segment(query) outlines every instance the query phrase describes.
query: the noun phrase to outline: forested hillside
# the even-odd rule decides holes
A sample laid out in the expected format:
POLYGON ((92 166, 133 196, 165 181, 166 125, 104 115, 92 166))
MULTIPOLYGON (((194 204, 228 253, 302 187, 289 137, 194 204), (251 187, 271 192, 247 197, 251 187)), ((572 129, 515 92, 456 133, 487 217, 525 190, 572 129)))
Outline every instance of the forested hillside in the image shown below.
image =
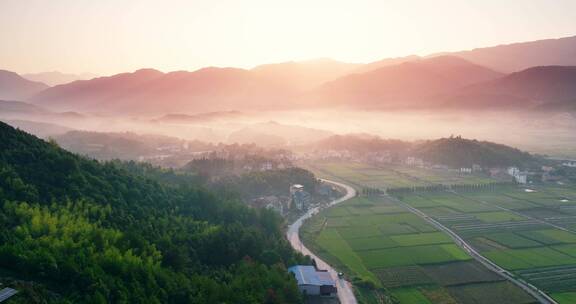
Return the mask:
POLYGON ((271 211, 249 209, 234 198, 223 198, 192 184, 178 186, 167 179, 161 183, 143 174, 133 174, 117 163, 101 163, 80 157, 0 122, 0 281, 22 290, 10 303, 295 303, 301 300, 293 278, 285 272, 285 267, 303 259, 295 254, 282 236, 280 219, 271 211))
POLYGON ((455 168, 470 167, 475 163, 483 167, 503 167, 516 165, 517 166, 526 165, 536 160, 530 154, 508 146, 485 141, 481 141, 465 139, 458 136, 458 137, 443 138, 436 140, 425 142, 414 147, 412 153, 417 156, 425 160, 433 163, 442 164, 455 168))

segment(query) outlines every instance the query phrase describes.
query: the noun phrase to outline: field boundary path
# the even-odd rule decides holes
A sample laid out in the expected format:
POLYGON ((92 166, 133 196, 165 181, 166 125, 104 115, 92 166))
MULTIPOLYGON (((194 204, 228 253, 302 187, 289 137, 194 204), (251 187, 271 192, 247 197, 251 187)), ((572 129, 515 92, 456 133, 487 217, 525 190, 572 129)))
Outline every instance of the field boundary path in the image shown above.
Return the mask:
MULTIPOLYGON (((288 227, 287 238, 294 249, 305 255, 308 255, 316 261, 318 268, 326 270, 329 272, 336 283, 337 287, 337 293, 340 303, 345 304, 354 304, 358 303, 354 294, 352 284, 344 279, 338 277, 338 272, 331 266, 309 250, 301 241, 299 235, 299 230, 305 220, 308 219, 320 211, 320 207, 316 207, 309 210, 288 227)), ((330 202, 326 208, 328 208, 340 203, 348 200, 356 196, 356 190, 348 185, 330 180, 322 179, 322 181, 336 185, 346 190, 346 194, 343 196, 330 202)))
POLYGON ((396 203, 420 217, 438 229, 448 234, 460 248, 464 250, 476 260, 492 271, 498 274, 522 289, 539 301, 541 304, 558 304, 554 299, 533 285, 523 280, 516 277, 510 272, 504 269, 482 255, 457 234, 447 227, 421 211, 389 195, 385 194, 384 197, 396 203))

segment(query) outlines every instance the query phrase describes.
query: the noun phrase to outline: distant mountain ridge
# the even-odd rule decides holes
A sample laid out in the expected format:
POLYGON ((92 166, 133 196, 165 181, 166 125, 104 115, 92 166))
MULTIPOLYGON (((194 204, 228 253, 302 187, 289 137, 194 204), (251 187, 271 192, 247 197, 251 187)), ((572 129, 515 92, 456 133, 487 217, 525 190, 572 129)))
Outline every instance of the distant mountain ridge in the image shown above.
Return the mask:
POLYGON ((519 72, 510 74, 501 78, 490 81, 469 86, 453 93, 448 102, 450 106, 465 108, 490 107, 498 108, 515 107, 527 109, 528 108, 542 105, 576 100, 576 66, 543 66, 530 68, 519 72))
POLYGON ((0 70, 0 100, 11 100, 18 101, 27 99, 36 94, 49 87, 45 84, 44 83, 27 80, 16 73, 4 70, 0 70))
POLYGON ((430 56, 447 55, 457 56, 480 65, 505 73, 517 72, 531 67, 540 66, 562 65, 563 66, 576 66, 576 36, 555 39, 549 39, 526 42, 515 43, 481 48, 465 51, 436 54, 430 56))
POLYGON ((21 113, 24 114, 47 114, 48 111, 38 106, 31 104, 23 102, 17 101, 8 101, 0 100, 0 113, 3 114, 21 113))
MULTIPOLYGON (((576 65, 576 36, 483 48, 467 51, 431 55, 426 57, 410 56, 385 59, 367 64, 345 63, 327 59, 261 65, 249 70, 243 69, 210 67, 191 72, 181 71, 165 73, 151 69, 146 69, 60 85, 45 90, 28 99, 36 104, 48 107, 52 110, 140 115, 145 114, 154 115, 176 113, 189 114, 240 110, 278 110, 341 106, 364 109, 429 108, 439 107, 467 109, 520 109, 532 108, 548 102, 566 102, 576 99, 572 89, 571 65, 576 65), (524 75, 531 79, 513 79, 524 75), (508 76, 500 71, 517 73, 508 76), (514 88, 514 81, 519 84, 514 88)), ((571 109, 567 106, 550 109, 571 109)))
POLYGON ((275 64, 266 64, 258 66, 250 70, 250 73, 260 78, 276 83, 276 85, 283 86, 299 91, 311 89, 324 83, 338 78, 351 73, 364 66, 363 64, 346 63, 326 58, 311 60, 298 62, 294 61, 275 64))
POLYGON ((267 80, 258 79, 252 76, 248 70, 229 68, 205 68, 194 72, 181 71, 166 73, 151 69, 139 70, 133 73, 126 73, 84 81, 77 81, 70 84, 57 86, 44 91, 31 99, 35 103, 57 108, 61 110, 92 111, 104 111, 120 113, 160 113, 222 111, 229 110, 241 105, 252 108, 265 107, 272 101, 279 100, 286 100, 293 92, 268 84, 267 80))
POLYGON ((471 84, 495 79, 502 76, 502 74, 469 62, 463 59, 452 56, 442 56, 428 59, 411 61, 396 65, 383 67, 366 73, 349 75, 328 83, 319 88, 311 98, 317 99, 320 104, 333 103, 370 108, 405 107, 418 107, 427 106, 427 102, 433 96, 450 92, 454 90, 471 84))
POLYGON ((105 106, 102 102, 120 98, 124 95, 128 94, 131 90, 138 90, 140 86, 145 84, 164 75, 164 74, 158 71, 150 69, 144 69, 131 73, 124 73, 106 77, 101 77, 89 80, 82 80, 67 84, 59 85, 46 90, 30 99, 34 102, 42 100, 41 104, 47 107, 59 109, 64 108, 67 110, 77 110, 82 111, 91 110, 105 106))
POLYGON ((86 73, 79 74, 63 73, 55 71, 50 72, 32 73, 24 74, 20 75, 28 80, 45 83, 50 86, 52 86, 69 83, 78 80, 85 80, 95 78, 97 77, 97 75, 86 73))

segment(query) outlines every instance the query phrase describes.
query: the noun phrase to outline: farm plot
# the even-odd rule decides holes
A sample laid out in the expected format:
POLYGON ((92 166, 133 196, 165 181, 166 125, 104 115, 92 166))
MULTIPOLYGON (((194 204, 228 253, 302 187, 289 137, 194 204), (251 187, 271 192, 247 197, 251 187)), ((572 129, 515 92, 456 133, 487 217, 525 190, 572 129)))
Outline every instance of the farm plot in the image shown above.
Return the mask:
POLYGON ((485 184, 493 182, 495 181, 487 177, 477 175, 465 174, 459 173, 461 172, 442 169, 431 169, 402 166, 391 166, 391 169, 397 172, 411 176, 423 181, 433 184, 456 185, 464 185, 485 184))
POLYGON ((352 184, 360 188, 368 187, 381 189, 388 188, 408 187, 429 185, 429 183, 423 182, 410 176, 401 174, 392 170, 373 167, 369 165, 355 162, 344 162, 340 163, 326 162, 317 162, 313 164, 307 164, 304 166, 320 176, 329 178, 332 177, 352 184))
POLYGON ((444 264, 423 266, 425 274, 436 282, 443 286, 460 285, 473 283, 503 281, 502 277, 490 271, 476 261, 463 261, 465 262, 460 262, 444 264))
POLYGON ((487 234, 482 237, 488 239, 508 248, 513 249, 526 248, 535 247, 539 247, 543 245, 538 242, 522 236, 512 232, 502 232, 498 233, 487 234))
POLYGON ((565 292, 563 293, 552 293, 552 295, 551 295, 558 303, 563 304, 569 304, 576 303, 576 292, 565 292))
POLYGON ((398 289, 393 291, 392 294, 397 300, 399 303, 403 303, 426 304, 432 304, 428 298, 421 292, 416 288, 404 288, 398 289))
POLYGON ((571 266, 567 266, 545 267, 522 270, 517 272, 522 278, 536 284, 545 291, 551 293, 571 292, 576 284, 576 266, 572 265, 571 266))
POLYGON ((548 247, 537 247, 539 248, 516 249, 502 250, 491 252, 485 252, 484 255, 505 269, 514 270, 534 268, 541 267, 556 266, 576 264, 576 258, 573 257, 548 247))
POLYGON ((493 179, 476 175, 462 174, 453 171, 434 169, 430 169, 393 165, 381 167, 375 167, 367 164, 356 162, 317 162, 304 164, 305 167, 322 177, 328 178, 332 177, 352 184, 359 188, 366 187, 385 189, 404 187, 412 187, 436 185, 440 184, 447 185, 465 185, 472 184, 476 185, 481 184, 494 183, 493 179))
POLYGON ((542 207, 556 207, 569 204, 562 201, 562 196, 557 195, 548 191, 536 190, 534 192, 530 192, 522 191, 522 189, 514 189, 514 190, 504 194, 506 196, 518 199, 519 200, 526 201, 530 203, 535 204, 542 207))
POLYGON ((420 265, 451 262, 470 259, 470 257, 454 244, 443 244, 439 245, 415 246, 365 251, 358 252, 358 254, 363 261, 367 268, 372 269, 401 266, 414 265, 420 265))
MULTIPOLYGON (((492 303, 531 303, 535 300, 519 288, 510 284, 475 261, 446 235, 418 216, 408 211, 392 200, 381 197, 364 197, 354 199, 321 212, 305 223, 301 232, 302 238, 309 248, 346 273, 354 281, 372 281, 378 290, 392 296, 401 303, 487 303, 490 298, 492 303)), ((546 248, 567 259, 563 263, 574 257, 522 235, 497 235, 498 233, 537 230, 548 230, 537 222, 479 201, 475 198, 446 192, 403 195, 402 200, 452 228, 459 227, 473 239, 483 240, 494 245, 485 247, 485 252, 513 253, 526 255, 521 266, 515 265, 514 269, 528 269, 538 265, 549 265, 526 253, 518 253, 513 250, 522 250, 546 248), (509 239, 516 238, 515 243, 509 239)), ((407 172, 395 173, 383 168, 370 168, 365 164, 345 164, 323 166, 324 171, 355 184, 357 188, 372 186, 381 189, 391 187, 394 183, 390 178, 416 186, 423 181, 424 176, 415 177, 407 172)), ((508 204, 522 209, 521 200, 507 197, 508 204)), ((561 248, 569 252, 571 247, 561 248)), ((528 207, 540 207, 535 204, 528 207)), ((566 246, 572 243, 560 243, 566 246)))
MULTIPOLYGON (((576 290, 576 284, 573 280, 576 275, 573 270, 576 266, 576 234, 569 230, 565 231, 550 225, 555 224, 570 229, 576 228, 576 204, 569 201, 576 191, 569 187, 551 190, 541 185, 533 188, 534 192, 527 192, 522 188, 509 186, 496 188, 493 192, 464 192, 459 194, 445 193, 421 193, 402 196, 402 200, 437 220, 457 233, 489 259, 506 269, 511 271, 568 304, 576 290), (492 210, 482 211, 474 206, 470 201, 479 203, 492 210)), ((460 296, 453 288, 449 288, 456 299, 460 296)), ((428 275, 436 282, 439 278, 428 275)))
POLYGON ((426 198, 438 204, 458 211, 464 213, 478 212, 482 212, 499 211, 499 209, 495 207, 481 203, 455 194, 449 193, 433 193, 426 196, 426 198))
POLYGON ((434 283, 433 279, 428 276, 425 272, 423 268, 419 266, 406 266, 404 267, 392 267, 375 270, 375 272, 379 278, 382 283, 384 287, 389 288, 408 287, 412 286, 427 285, 434 283))
POLYGON ((499 277, 476 263, 445 234, 437 230, 419 217, 402 209, 394 208, 394 204, 381 198, 357 198, 324 211, 305 223, 303 227, 302 237, 308 246, 338 268, 343 270, 349 275, 373 282, 378 287, 385 287, 392 296, 401 303, 463 303, 456 299, 448 287, 456 289, 458 285, 475 284, 493 284, 499 277), (356 212, 354 209, 379 211, 374 213, 356 212))
POLYGON ((450 293, 459 303, 468 304, 483 304, 506 303, 522 304, 537 303, 534 299, 511 283, 507 282, 496 282, 492 283, 472 284, 459 286, 447 287, 450 293))

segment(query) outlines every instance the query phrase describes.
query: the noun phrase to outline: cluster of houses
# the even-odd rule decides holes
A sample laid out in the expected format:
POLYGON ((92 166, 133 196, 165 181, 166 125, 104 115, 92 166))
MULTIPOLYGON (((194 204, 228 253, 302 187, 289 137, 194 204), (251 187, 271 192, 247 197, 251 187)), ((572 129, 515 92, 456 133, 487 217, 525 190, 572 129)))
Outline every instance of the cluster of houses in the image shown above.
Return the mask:
POLYGON ((520 171, 520 169, 516 167, 509 167, 507 170, 508 175, 512 176, 517 183, 522 184, 526 184, 528 181, 528 172, 526 171, 520 171))
POLYGON ((304 186, 300 184, 292 184, 289 189, 289 197, 283 196, 277 196, 273 195, 260 197, 253 200, 252 199, 251 206, 257 208, 265 208, 273 210, 283 216, 289 213, 291 210, 304 211, 309 209, 312 203, 312 197, 310 193, 304 189, 304 186))
MULTIPOLYGON (((258 197, 250 202, 250 205, 255 208, 265 208, 273 210, 285 217, 289 212, 294 211, 300 213, 311 208, 314 203, 312 194, 306 190, 304 186, 300 184, 294 184, 289 186, 289 196, 274 195, 258 197)), ((320 183, 315 189, 311 189, 312 192, 320 196, 326 197, 328 198, 333 196, 336 190, 330 184, 324 183, 320 183)))

